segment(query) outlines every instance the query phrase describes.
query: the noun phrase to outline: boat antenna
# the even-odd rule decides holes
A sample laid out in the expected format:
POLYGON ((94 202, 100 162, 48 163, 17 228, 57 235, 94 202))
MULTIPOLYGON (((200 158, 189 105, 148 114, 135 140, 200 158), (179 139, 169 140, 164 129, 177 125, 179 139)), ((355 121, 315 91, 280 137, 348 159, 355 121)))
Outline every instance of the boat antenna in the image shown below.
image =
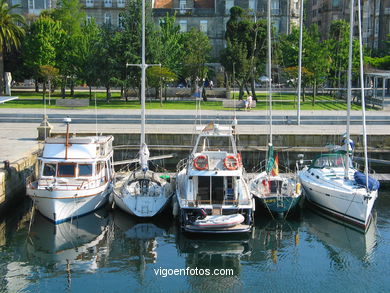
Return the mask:
POLYGON ((361 97, 362 112, 363 134, 363 140, 364 150, 365 164, 364 169, 366 180, 366 188, 368 191, 368 162, 367 143, 366 122, 365 102, 364 83, 363 59, 362 38, 362 30, 361 25, 362 27, 361 18, 361 5, 360 1, 356 1, 358 2, 358 22, 359 40, 359 44, 360 66, 360 75, 361 97))
POLYGON ((297 111, 297 125, 301 125, 301 107, 300 100, 301 102, 301 97, 302 69, 302 51, 303 31, 303 10, 304 2, 305 1, 301 0, 300 7, 300 22, 299 43, 299 48, 298 69, 298 84, 297 111))
POLYGON ((98 122, 97 107, 97 102, 96 91, 94 95, 94 99, 95 115, 95 128, 96 140, 98 136, 98 122))
POLYGON ((272 67, 271 57, 272 59, 271 50, 271 0, 268 0, 267 23, 267 27, 268 47, 268 72, 269 92, 269 142, 272 146, 272 81, 271 76, 272 72, 271 65, 272 67))
POLYGON ((64 123, 66 123, 66 133, 65 150, 65 160, 69 159, 68 158, 68 154, 69 138, 69 131, 71 119, 68 115, 65 119, 64 117, 64 123))
POLYGON ((345 173, 344 176, 346 180, 348 178, 350 154, 349 155, 350 147, 350 116, 351 110, 350 112, 351 107, 352 75, 352 64, 353 42, 353 37, 354 15, 354 0, 351 0, 350 5, 350 24, 349 47, 348 65, 347 78, 347 114, 346 133, 345 137, 346 155, 345 173))

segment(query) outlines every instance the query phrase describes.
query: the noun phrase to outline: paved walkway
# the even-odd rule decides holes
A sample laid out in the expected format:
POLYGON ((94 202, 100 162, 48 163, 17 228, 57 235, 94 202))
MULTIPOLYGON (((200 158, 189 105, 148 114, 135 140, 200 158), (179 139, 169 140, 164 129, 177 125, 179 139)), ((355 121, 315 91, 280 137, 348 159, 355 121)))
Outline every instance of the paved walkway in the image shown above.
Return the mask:
MULTIPOLYGON (((38 144, 36 140, 38 123, 20 123, 2 122, 0 136, 1 141, 0 148, 0 163, 5 160, 12 162, 31 152, 31 150, 37 148, 38 144)), ((273 125, 273 134, 315 134, 340 135, 345 132, 345 125, 273 125)), ((176 124, 147 124, 146 129, 147 133, 194 133, 194 124, 181 124, 179 119, 176 124)), ((140 124, 124 124, 118 121, 118 124, 97 124, 98 133, 127 133, 140 132, 140 124)), ((265 125, 241 125, 239 124, 237 128, 240 134, 269 134, 269 126, 265 125)), ((167 119, 172 115, 196 115, 195 111, 189 110, 148 110, 147 115, 166 115, 167 119)), ((48 110, 48 114, 57 114, 71 117, 75 114, 95 115, 95 110, 48 110)), ((367 125, 367 134, 384 135, 390 135, 390 125, 367 125)), ((71 125, 71 132, 80 133, 84 132, 93 133, 96 131, 96 125, 90 121, 86 124, 75 124, 71 125)), ((0 114, 11 114, 15 115, 34 114, 42 113, 42 109, 11 109, 1 108, 0 114)), ((345 111, 302 111, 302 115, 326 116, 329 115, 345 119, 345 111)), ((105 110, 98 110, 98 115, 139 115, 140 110, 122 110, 109 109, 105 110)), ((230 115, 234 118, 234 111, 229 110, 221 111, 202 110, 200 115, 216 117, 219 115, 230 115)), ((256 110, 251 112, 240 111, 236 112, 240 123, 240 117, 255 115, 267 115, 267 111, 260 111, 256 110)), ((296 116, 296 111, 273 111, 273 115, 296 116)), ((65 132, 65 125, 62 123, 51 123, 56 132, 65 132)), ((369 111, 367 115, 374 116, 390 115, 390 111, 369 111)), ((361 134, 362 130, 361 125, 351 125, 351 134, 361 134)), ((351 115, 360 115, 360 111, 353 111, 351 115)), ((202 124, 208 123, 209 121, 202 120, 202 124)))

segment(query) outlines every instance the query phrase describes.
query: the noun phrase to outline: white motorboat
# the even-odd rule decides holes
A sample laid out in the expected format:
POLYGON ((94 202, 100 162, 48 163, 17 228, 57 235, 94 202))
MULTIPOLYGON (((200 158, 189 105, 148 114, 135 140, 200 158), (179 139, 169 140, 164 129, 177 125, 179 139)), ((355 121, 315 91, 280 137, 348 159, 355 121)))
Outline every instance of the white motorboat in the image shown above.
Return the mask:
POLYGON ((54 222, 59 223, 92 212, 105 204, 112 189, 112 182, 114 175, 114 171, 112 162, 113 152, 112 146, 113 136, 73 137, 69 137, 69 128, 70 118, 67 122, 67 133, 65 138, 60 137, 46 138, 42 154, 39 158, 38 179, 27 184, 27 194, 30 196, 40 213, 54 222))
POLYGON ((133 172, 129 172, 125 175, 121 177, 117 176, 113 194, 116 205, 123 210, 133 215, 140 217, 153 217, 162 211, 168 204, 173 194, 173 189, 170 182, 166 179, 160 178, 153 172, 149 170, 148 163, 150 153, 145 141, 145 90, 146 68, 151 65, 145 64, 145 4, 143 0, 142 5, 142 62, 139 66, 141 67, 141 129, 139 158, 140 168, 133 172))
POLYGON ((354 1, 352 0, 350 7, 350 37, 348 71, 347 112, 347 124, 345 137, 342 148, 335 153, 323 154, 318 157, 308 166, 304 167, 300 173, 300 179, 309 202, 336 217, 360 227, 366 230, 370 223, 372 209, 375 201, 378 195, 379 182, 368 175, 368 164, 367 141, 365 117, 365 104, 363 70, 363 63, 361 29, 360 0, 358 3, 358 8, 360 55, 360 92, 362 104, 363 136, 364 158, 365 158, 364 175, 351 165, 351 157, 353 150, 353 144, 349 133, 350 120, 352 77, 352 52, 354 17, 354 1))
POLYGON ((231 125, 223 127, 210 122, 200 133, 189 159, 180 167, 177 177, 176 198, 174 205, 174 214, 180 214, 181 227, 187 232, 206 233, 228 233, 249 232, 252 228, 254 205, 244 175, 244 169, 242 165, 241 156, 237 151, 231 125))

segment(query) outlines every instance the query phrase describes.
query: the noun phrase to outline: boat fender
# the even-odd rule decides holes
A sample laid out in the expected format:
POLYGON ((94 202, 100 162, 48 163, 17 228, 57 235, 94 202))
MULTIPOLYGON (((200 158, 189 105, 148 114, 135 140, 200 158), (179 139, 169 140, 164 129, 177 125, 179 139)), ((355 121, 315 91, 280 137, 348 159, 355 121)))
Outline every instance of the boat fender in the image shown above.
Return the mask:
POLYGON ((300 194, 301 192, 301 184, 298 182, 296 185, 295 192, 296 194, 300 194))
POLYGON ((237 169, 239 165, 239 161, 238 158, 232 155, 229 155, 225 157, 224 162, 224 167, 229 170, 235 170, 237 169))
POLYGON ((204 155, 200 155, 196 157, 193 162, 194 167, 198 170, 204 170, 208 169, 208 157, 204 155))

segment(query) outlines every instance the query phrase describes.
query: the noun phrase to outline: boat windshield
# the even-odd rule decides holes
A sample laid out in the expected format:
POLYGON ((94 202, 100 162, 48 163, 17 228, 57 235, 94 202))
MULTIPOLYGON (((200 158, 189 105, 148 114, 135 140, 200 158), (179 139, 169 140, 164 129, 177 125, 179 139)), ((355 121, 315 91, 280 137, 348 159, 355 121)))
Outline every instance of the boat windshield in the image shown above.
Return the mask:
POLYGON ((229 153, 234 153, 235 149, 233 146, 232 136, 204 136, 199 139, 195 152, 198 153, 208 151, 225 151, 229 153))
MULTIPOLYGON (((344 168, 347 159, 346 155, 342 154, 325 154, 327 155, 322 155, 316 158, 310 167, 313 168, 338 168, 336 167, 344 168)), ((350 163, 350 168, 351 166, 351 161, 350 163)))

